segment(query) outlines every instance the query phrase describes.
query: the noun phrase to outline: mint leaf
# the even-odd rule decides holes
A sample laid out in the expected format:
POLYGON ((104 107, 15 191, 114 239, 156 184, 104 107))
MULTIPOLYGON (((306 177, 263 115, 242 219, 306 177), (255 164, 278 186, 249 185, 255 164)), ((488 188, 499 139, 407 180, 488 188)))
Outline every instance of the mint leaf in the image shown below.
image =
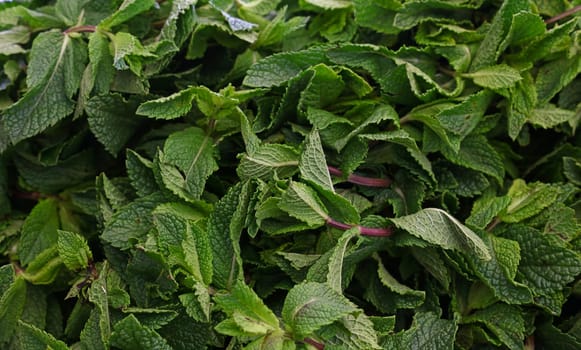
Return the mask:
POLYGON ((122 207, 116 212, 112 216, 109 222, 107 222, 102 234, 101 238, 113 246, 122 249, 129 249, 139 242, 145 239, 146 235, 152 226, 151 212, 159 203, 162 197, 157 193, 140 198, 122 207))
POLYGON ((32 51, 39 55, 41 51, 44 56, 43 61, 34 61, 33 70, 27 82, 30 88, 21 99, 4 111, 3 117, 4 125, 12 143, 16 143, 39 133, 71 114, 74 108, 71 98, 78 88, 85 62, 87 57, 86 46, 83 42, 62 34, 53 32, 46 32, 39 35, 34 41, 32 51))
POLYGON ((497 303, 483 310, 476 311, 462 320, 463 323, 482 323, 506 346, 510 349, 522 349, 523 346, 522 341, 525 330, 525 322, 522 313, 517 307, 505 304, 497 303))
POLYGON ((323 225, 328 217, 326 209, 318 197, 315 191, 306 185, 298 182, 291 182, 287 190, 282 197, 278 205, 278 207, 293 217, 302 221, 313 227, 319 226, 323 225))
POLYGON ((30 324, 23 321, 18 321, 17 337, 19 346, 24 349, 44 349, 48 348, 56 350, 64 350, 68 349, 67 345, 62 341, 58 340, 52 335, 30 324))
POLYGON ((167 342, 156 332, 148 327, 141 325, 134 315, 129 315, 116 324, 110 338, 111 345, 119 348, 128 349, 136 349, 153 348, 157 349, 170 350, 171 348, 167 342))
POLYGON ((391 219, 392 222, 398 227, 405 230, 411 234, 426 241, 439 246, 445 249, 450 249, 460 251, 469 254, 474 254, 484 260, 489 260, 491 257, 488 249, 480 237, 449 214, 440 209, 434 208, 426 208, 414 214, 391 219))
POLYGON ((199 199, 205 187, 206 180, 212 173, 218 169, 214 154, 214 147, 213 140, 201 129, 196 127, 193 127, 177 132, 169 136, 164 145, 163 151, 164 155, 163 162, 175 166, 182 172, 185 186, 184 190, 195 199, 199 199))
POLYGON ((243 179, 258 179, 267 180, 271 178, 275 175, 280 178, 285 178, 291 176, 297 172, 299 163, 299 153, 293 148, 285 145, 271 144, 264 144, 253 150, 251 148, 248 154, 242 156, 237 171, 238 175, 243 179))
POLYGON ((3 292, 0 298, 0 343, 5 343, 9 341, 13 334, 17 326, 17 323, 22 314, 26 298, 26 291, 27 285, 24 279, 17 276, 3 292))
POLYGON ((78 234, 71 232, 58 230, 58 235, 57 244, 59 255, 68 269, 72 271, 78 270, 87 267, 90 262, 92 262, 93 258, 91 251, 87 243, 86 239, 78 234))
POLYGON ((326 60, 324 55, 325 51, 323 47, 315 47, 302 51, 276 54, 259 61, 249 69, 243 83, 244 85, 252 87, 270 87, 280 85, 299 74, 305 69, 312 65, 325 62, 326 60))
POLYGON ((91 131, 112 155, 116 156, 123 148, 133 135, 140 121, 135 115, 135 111, 137 106, 137 101, 133 100, 127 101, 119 94, 106 95, 96 96, 88 100, 85 108, 88 118, 87 118, 91 131))
POLYGON ((415 315, 412 326, 410 329, 385 338, 382 345, 384 349, 414 348, 431 349, 435 350, 452 348, 458 327, 455 321, 442 319, 436 314, 432 312, 420 312, 415 315))
MULTIPOLYGON (((262 301, 255 293, 255 292, 242 282, 238 282, 233 287, 228 294, 223 294, 217 295, 214 299, 219 307, 232 318, 235 324, 246 333, 254 335, 259 334, 265 334, 279 329, 279 323, 278 319, 275 315, 262 301)), ((221 327, 218 324, 218 329, 221 327)))
POLYGON ((513 183, 509 190, 508 195, 511 199, 510 203, 506 208, 499 216, 502 221, 515 223, 519 222, 536 214, 553 203, 562 190, 556 185, 551 185, 539 183, 526 184, 522 179, 516 179, 513 183))
POLYGON ((312 282, 308 282, 297 285, 290 290, 285 300, 282 312, 282 317, 285 323, 291 330, 296 340, 309 335, 326 325, 330 324, 342 317, 356 311, 356 307, 348 300, 325 284, 312 282))
MULTIPOLYGON (((578 274, 581 273, 581 260, 576 253, 559 245, 553 237, 541 233, 535 229, 523 226, 516 226, 511 231, 506 233, 505 236, 518 242, 521 247, 521 262, 519 265, 520 278, 532 291, 536 296, 551 296, 556 293, 562 293, 562 289, 569 283, 573 281, 578 274)), ((560 305, 556 305, 556 308, 551 308, 551 312, 558 313, 560 309, 560 305)), ((543 305, 542 300, 539 304, 543 305)))
POLYGON ((115 26, 119 25, 125 22, 143 12, 149 9, 155 5, 155 0, 136 1, 138 0, 124 0, 119 9, 108 17, 104 19, 99 23, 99 27, 105 30, 110 29, 115 26))
POLYGON ((54 245, 57 241, 57 229, 59 228, 58 209, 56 201, 52 199, 46 199, 37 204, 25 221, 22 227, 22 236, 18 250, 20 260, 24 266, 29 263, 42 251, 54 245))
POLYGON ((329 171, 327 167, 324 153, 318 131, 314 130, 309 135, 305 141, 305 148, 301 155, 299 166, 300 173, 302 178, 320 186, 325 189, 330 190, 334 192, 334 190, 329 171))
POLYGON ((522 78, 517 70, 505 64, 500 64, 502 65, 491 66, 480 69, 477 71, 469 73, 464 73, 463 76, 473 79, 474 83, 485 88, 494 89, 499 89, 512 87, 517 82, 521 80, 522 78))

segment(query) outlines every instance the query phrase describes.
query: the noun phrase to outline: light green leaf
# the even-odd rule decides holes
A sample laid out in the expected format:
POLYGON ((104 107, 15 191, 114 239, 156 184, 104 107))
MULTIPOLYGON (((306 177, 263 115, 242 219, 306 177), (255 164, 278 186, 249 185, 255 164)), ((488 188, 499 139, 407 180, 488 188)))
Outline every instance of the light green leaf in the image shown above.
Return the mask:
POLYGON ((336 347, 350 349, 381 349, 378 343, 378 334, 374 328, 374 324, 368 316, 363 313, 355 315, 350 314, 345 316, 340 320, 320 330, 319 333, 323 339, 326 347, 332 348, 336 347))
POLYGON ((39 253, 52 246, 57 242, 57 230, 59 226, 58 209, 56 200, 52 199, 46 199, 41 201, 37 204, 26 218, 22 227, 21 239, 18 248, 18 252, 21 264, 25 266, 31 262, 39 253))
POLYGON ((348 8, 352 5, 350 0, 304 0, 304 3, 312 6, 328 10, 332 10, 339 9, 348 8))
POLYGON ((462 74, 463 77, 472 78, 474 83, 485 88, 496 89, 508 88, 513 86, 522 79, 520 73, 515 69, 505 64, 495 65, 496 66, 485 67, 475 72, 462 74))
POLYGON ((125 145, 133 135, 141 121, 135 116, 135 112, 138 102, 134 99, 127 101, 119 94, 111 94, 91 97, 84 108, 88 116, 87 121, 92 132, 96 137, 112 155, 116 156, 123 149, 125 145))
POLYGON ((260 146, 253 151, 249 148, 247 154, 243 155, 237 168, 237 172, 241 179, 261 179, 267 181, 275 175, 279 178, 286 178, 291 176, 297 172, 299 164, 299 155, 295 148, 286 145, 278 144, 265 144, 260 146))
POLYGON ((401 31, 401 29, 396 27, 394 23, 396 12, 402 5, 400 1, 396 0, 387 0, 379 2, 372 0, 353 0, 353 3, 356 23, 360 26, 370 28, 376 31, 387 34, 395 34, 401 31))
POLYGON ((342 279, 343 273, 343 264, 349 242, 355 237, 359 235, 358 229, 352 228, 344 232, 333 249, 329 259, 328 265, 327 282, 332 289, 339 293, 343 293, 343 283, 342 279))
POLYGON ((172 350, 172 347, 155 331, 148 327, 141 324, 136 317, 132 314, 123 319, 115 324, 113 332, 111 333, 110 342, 112 346, 122 349, 131 350, 151 349, 168 350, 172 350))
POLYGON ((7 30, 0 31, 0 51, 4 55, 9 55, 21 53, 25 53, 25 49, 19 44, 24 44, 29 41, 30 31, 25 27, 21 26, 17 26, 7 30))
POLYGON ((193 100, 195 95, 191 87, 180 91, 169 96, 160 98, 155 100, 151 100, 143 103, 139 106, 136 113, 139 115, 143 115, 151 118, 169 120, 178 118, 187 114, 191 109, 193 100))
POLYGON ((538 182, 527 184, 521 179, 515 179, 508 192, 507 196, 511 199, 510 203, 506 208, 498 217, 505 222, 516 223, 535 215, 545 208, 552 204, 557 198, 561 191, 558 185, 547 184, 538 182))
POLYGON ((201 322, 210 322, 210 316, 211 302, 208 288, 200 283, 194 283, 194 293, 187 293, 179 295, 179 299, 182 304, 185 308, 187 314, 195 320, 201 322))
POLYGON ((328 217, 327 211, 315 191, 302 183, 292 181, 278 204, 278 207, 288 213, 289 215, 306 223, 310 226, 315 227, 323 225, 328 217))
POLYGON ((334 192, 333 184, 327 167, 326 160, 319 135, 315 128, 307 137, 305 141, 305 146, 300 158, 299 167, 302 178, 308 181, 318 185, 325 189, 334 192))
POLYGON ((45 32, 38 35, 33 43, 31 54, 36 56, 43 55, 43 59, 31 59, 32 68, 27 77, 29 89, 23 97, 4 111, 3 119, 6 130, 13 144, 39 133, 71 114, 75 108, 71 98, 77 90, 79 86, 87 55, 86 46, 82 41, 70 38, 69 36, 54 32, 45 32))
POLYGON ((441 209, 433 208, 426 208, 416 213, 398 218, 390 219, 396 226, 407 231, 414 236, 425 240, 430 243, 440 246, 445 249, 449 249, 475 255, 484 260, 490 260, 491 256, 489 251, 482 239, 471 230, 465 226, 452 216, 441 209))
POLYGON ((522 311, 516 306, 499 303, 497 303, 483 310, 479 310, 463 318, 461 322, 465 324, 476 323, 484 324, 505 346, 512 350, 519 350, 523 349, 523 341, 525 330, 525 322, 523 318, 522 311))
POLYGON ((124 1, 116 12, 112 14, 108 17, 104 19, 99 23, 99 27, 106 31, 113 27, 123 23, 143 12, 146 11, 155 5, 155 0, 124 0, 124 1))
POLYGON ((554 105, 549 104, 542 107, 533 109, 531 113, 527 119, 531 124, 539 126, 545 129, 553 128, 558 125, 566 122, 570 123, 578 117, 576 112, 571 110, 563 109, 555 107, 554 105))
POLYGON ((219 168, 215 159, 214 140, 201 129, 196 127, 192 127, 187 129, 173 133, 167 139, 164 145, 163 151, 164 157, 163 162, 175 166, 182 172, 185 183, 185 189, 194 199, 199 199, 205 188, 206 181, 211 174, 219 168))
POLYGON ((142 60, 149 58, 155 58, 156 56, 141 44, 138 38, 126 32, 117 32, 111 39, 114 51, 113 62, 113 66, 118 70, 125 70, 129 69, 137 76, 141 76, 143 64, 142 60))
POLYGON ((279 321, 275 314, 271 311, 251 288, 241 281, 239 281, 233 287, 228 294, 218 294, 213 298, 216 303, 228 316, 233 318, 235 323, 245 332, 249 334, 265 334, 279 329, 279 321))
POLYGON ((343 296, 324 283, 308 282, 294 286, 289 292, 286 297, 282 311, 282 317, 286 326, 288 326, 296 339, 300 339, 311 334, 326 325, 330 324, 344 316, 356 311, 356 306, 343 296))
POLYGON ((90 262, 92 262, 93 258, 91 251, 87 243, 86 239, 78 234, 71 232, 59 230, 57 244, 59 255, 67 268, 72 271, 76 271, 87 267, 90 262))

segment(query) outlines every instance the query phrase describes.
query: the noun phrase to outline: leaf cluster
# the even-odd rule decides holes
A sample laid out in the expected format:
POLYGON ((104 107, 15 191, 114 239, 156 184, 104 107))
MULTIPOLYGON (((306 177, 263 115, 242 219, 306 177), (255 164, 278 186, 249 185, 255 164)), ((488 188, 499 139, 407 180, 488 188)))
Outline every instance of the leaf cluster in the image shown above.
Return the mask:
POLYGON ((517 349, 581 348, 581 137, 576 133, 581 117, 581 28, 578 2, 565 0, 372 1, 368 0, 81 0, 0 2, 0 347, 10 349, 436 349, 517 349))

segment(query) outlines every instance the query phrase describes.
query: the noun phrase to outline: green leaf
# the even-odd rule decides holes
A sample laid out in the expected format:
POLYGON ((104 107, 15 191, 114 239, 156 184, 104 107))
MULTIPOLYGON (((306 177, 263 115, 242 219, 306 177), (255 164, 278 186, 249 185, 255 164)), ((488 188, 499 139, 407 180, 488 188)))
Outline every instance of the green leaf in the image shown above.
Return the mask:
POLYGON ((437 117, 442 125, 446 130, 462 137, 463 138, 469 135, 477 126, 481 121, 492 101, 493 95, 490 91, 484 90, 475 94, 471 95, 467 98, 451 108, 445 109, 438 113, 437 117))
POLYGON ((53 283, 61 271, 63 260, 59 257, 57 246, 54 245, 46 249, 37 255, 30 263, 24 274, 25 279, 32 284, 45 285, 53 283))
POLYGON ((536 77, 535 83, 538 94, 538 100, 540 105, 547 103, 560 91, 576 77, 581 71, 581 58, 578 54, 574 54, 571 58, 566 56, 549 62, 540 67, 536 77))
POLYGON ((85 109, 88 116, 87 120, 92 132, 96 137, 114 157, 119 153, 134 134, 141 121, 135 116, 135 112, 138 102, 134 99, 127 101, 119 94, 111 94, 92 97, 87 102, 85 109))
POLYGON ((377 253, 374 253, 372 257, 378 264, 377 272, 380 283, 389 290, 394 295, 390 295, 391 299, 397 299, 402 296, 406 303, 412 307, 411 305, 418 306, 425 300, 427 294, 423 291, 415 290, 399 282, 396 278, 391 275, 384 265, 377 253))
POLYGON ((141 76, 143 65, 142 60, 157 57, 155 55, 142 45, 138 38, 126 32, 118 32, 111 39, 114 51, 113 62, 113 66, 118 70, 125 70, 130 69, 137 77, 141 76))
POLYGON ((152 226, 152 221, 151 214, 154 208, 159 204, 162 197, 157 193, 145 197, 139 198, 132 202, 120 208, 111 218, 107 223, 100 238, 113 246, 124 250, 132 248, 136 244, 144 240, 146 235, 152 226))
POLYGON ((484 260, 490 260, 491 256, 489 250, 480 237, 449 214, 441 209, 433 208, 426 208, 414 214, 391 219, 390 220, 398 227, 405 230, 414 236, 425 240, 430 243, 440 246, 445 249, 449 249, 475 255, 484 260))
MULTIPOLYGON (((521 261, 518 268, 520 275, 520 280, 528 286, 536 296, 551 296, 557 293, 561 293, 564 287, 575 279, 575 278, 581 271, 581 259, 578 254, 566 248, 561 246, 555 241, 555 237, 544 234, 532 228, 518 225, 514 227, 504 235, 508 238, 517 241, 521 248, 521 261)), ((559 314, 562 305, 557 305, 557 307, 550 309, 552 313, 559 314)), ((541 305, 543 305, 542 301, 536 300, 541 305)))
POLYGON ((152 100, 142 103, 137 110, 137 114, 146 116, 152 118, 169 120, 178 118, 187 114, 192 109, 192 102, 195 96, 191 87, 180 91, 169 96, 160 98, 155 100, 152 100))
POLYGON ((330 324, 344 316, 358 310, 349 300, 325 284, 312 282, 308 282, 297 285, 290 290, 286 297, 282 311, 282 317, 285 323, 291 330, 296 340, 311 334, 326 325, 330 324))
POLYGON ((110 88, 114 77, 115 71, 113 64, 113 57, 109 49, 109 41, 105 35, 99 32, 90 34, 88 44, 89 65, 91 69, 92 88, 97 95, 109 93, 110 88))
POLYGON ((127 149, 126 154, 126 165, 127 173, 133 187, 139 196, 143 197, 153 193, 159 190, 157 183, 156 183, 153 171, 153 163, 149 160, 142 157, 142 156, 130 149, 127 149))
POLYGON ((529 10, 529 2, 525 0, 509 0, 503 2, 500 8, 496 13, 493 19, 484 39, 480 44, 475 54, 471 64, 470 71, 473 72, 495 64, 498 58, 505 48, 502 44, 508 34, 513 21, 513 16, 519 12, 529 10))
POLYGON ((324 47, 314 47, 302 51, 281 53, 272 55, 257 62, 249 69, 243 83, 244 85, 252 87, 269 87, 281 85, 297 75, 310 66, 320 63, 326 62, 324 47))
POLYGON ((214 142, 210 136, 205 133, 202 129, 196 127, 192 127, 187 129, 173 133, 167 139, 164 145, 163 151, 164 157, 164 163, 175 166, 179 169, 183 176, 186 193, 190 194, 195 199, 199 199, 205 188, 206 181, 211 174, 219 168, 215 159, 214 142))
POLYGON ((558 125, 566 122, 571 124, 575 123, 575 121, 578 117, 575 111, 558 108, 552 105, 547 105, 540 108, 533 109, 527 119, 531 124, 539 126, 546 129, 552 128, 558 125))
POLYGON ((59 227, 58 209, 56 200, 52 199, 46 199, 39 202, 33 209, 27 217, 22 227, 22 232, 18 252, 21 264, 25 266, 29 264, 39 253, 52 246, 57 243, 57 230, 59 227))
POLYGON ((17 323, 21 316, 23 311, 26 298, 27 285, 24 279, 20 277, 13 278, 13 279, 8 288, 6 288, 0 298, 0 344, 8 342, 12 336, 17 327, 17 323))
POLYGON ((239 183, 229 189, 225 196, 215 205, 215 209, 211 214, 207 226, 207 233, 209 237, 213 256, 213 283, 220 288, 230 289, 237 280, 241 279, 242 270, 239 243, 239 239, 245 217, 245 212, 253 186, 248 182, 243 183, 239 183))
POLYGON ((23 47, 19 44, 24 44, 28 42, 30 34, 29 30, 25 27, 21 26, 17 26, 7 30, 0 31, 0 51, 4 55, 11 55, 15 54, 24 53, 25 51, 23 47))
POLYGON ((87 267, 90 262, 92 262, 93 258, 91 251, 87 243, 86 239, 78 234, 71 232, 59 230, 58 235, 57 244, 59 255, 67 268, 72 271, 79 270, 87 267))
POLYGON ((472 78, 474 83, 485 88, 494 89, 510 88, 523 78, 521 76, 517 70, 505 64, 498 65, 492 66, 482 68, 474 72, 469 73, 465 73, 461 76, 472 78))
POLYGON ((27 77, 28 90, 22 98, 4 111, 3 119, 6 130, 12 143, 16 143, 39 133, 71 114, 75 108, 71 99, 79 86, 87 55, 86 46, 82 41, 74 39, 60 33, 46 32, 38 35, 33 43, 32 52, 35 56, 31 59, 32 70, 27 77), (40 55, 42 55, 42 59, 34 59, 40 55))
POLYGON ((326 347, 333 348, 337 347, 341 348, 356 349, 381 349, 378 343, 378 337, 372 321, 365 314, 361 313, 357 315, 347 315, 340 320, 330 325, 323 328, 319 333, 323 339, 326 347))
POLYGON ((124 2, 120 5, 119 9, 108 17, 104 19, 99 23, 99 27, 106 31, 110 29, 115 26, 119 25, 126 22, 130 19, 145 11, 146 11, 155 5, 155 0, 124 0, 124 2))
POLYGON ((516 179, 513 182, 507 194, 511 201, 504 211, 498 217, 503 221, 513 223, 520 222, 525 219, 535 215, 553 203, 561 192, 561 188, 557 185, 546 184, 538 182, 530 184, 526 184, 523 179, 516 179))
POLYGON ((511 304, 524 304, 531 303, 533 296, 529 288, 521 283, 515 281, 518 266, 521 259, 521 249, 518 242, 504 238, 487 234, 484 239, 491 253, 492 259, 485 262, 472 257, 468 257, 477 275, 493 292, 496 297, 505 302, 511 304))
POLYGON ((216 303, 228 316, 232 318, 235 324, 248 335, 254 335, 265 334, 279 329, 279 322, 276 316, 264 303, 253 290, 244 283, 239 280, 227 294, 218 294, 213 298, 216 303))
POLYGON ((508 196, 497 197, 483 196, 475 201, 473 205, 470 217, 465 221, 468 225, 483 229, 489 224, 501 213, 509 206, 512 199, 508 196))
POLYGON ((204 219, 208 213, 202 210, 198 210, 178 203, 164 203, 156 208, 153 212, 153 222, 158 231, 158 245, 161 252, 168 257, 169 264, 178 264, 192 275, 196 281, 209 285, 212 280, 212 253, 209 240, 207 233, 195 224, 195 221, 204 219))
POLYGON ((22 349, 39 350, 49 349, 60 350, 66 350, 70 348, 62 341, 57 339, 49 333, 30 324, 20 320, 18 323, 17 334, 18 344, 22 349))
POLYGON ((324 153, 319 135, 317 131, 313 130, 308 136, 305 142, 305 146, 304 150, 301 154, 299 165, 300 174, 303 179, 313 183, 334 192, 333 184, 328 170, 324 153))
POLYGON ((465 138, 460 145, 460 149, 457 153, 453 150, 447 147, 441 150, 446 158, 455 164, 481 172, 494 178, 500 183, 504 177, 505 170, 500 156, 496 151, 489 143, 485 136, 481 135, 473 135, 465 138))
POLYGON ((272 144, 264 144, 253 150, 249 149, 247 154, 243 155, 238 166, 237 172, 241 179, 261 179, 266 181, 272 178, 275 174, 279 178, 286 178, 291 176, 297 172, 299 164, 299 155, 295 148, 286 145, 272 144))
POLYGON ((402 31, 394 25, 394 20, 397 13, 396 11, 402 7, 401 2, 396 0, 389 0, 378 2, 371 0, 354 0, 353 3, 355 15, 355 20, 359 26, 370 28, 376 31, 387 34, 395 34, 402 31))
POLYGON ((332 289, 339 293, 342 293, 344 284, 342 279, 343 273, 343 265, 349 243, 354 237, 358 236, 359 231, 354 228, 348 230, 340 237, 329 258, 327 278, 327 282, 332 289))
POLYGON ((278 204, 278 207, 288 213, 289 215, 306 223, 312 227, 322 226, 326 221, 328 217, 327 211, 315 191, 302 183, 292 181, 278 204))
POLYGON ((525 322, 523 318, 522 312, 518 307, 501 303, 497 303, 485 309, 476 311, 472 314, 467 316, 462 319, 462 323, 468 324, 471 323, 479 323, 483 324, 506 346, 512 350, 523 349, 523 340, 525 332, 525 322))
POLYGON ((134 315, 129 315, 116 324, 110 338, 111 345, 118 348, 130 350, 148 349, 172 350, 171 346, 155 331, 141 324, 134 315))
POLYGON ((412 325, 410 329, 399 333, 393 334, 385 338, 382 345, 383 349, 425 349, 434 350, 449 349, 453 348, 458 326, 455 321, 442 319, 435 313, 431 312, 419 312, 415 314, 412 325))

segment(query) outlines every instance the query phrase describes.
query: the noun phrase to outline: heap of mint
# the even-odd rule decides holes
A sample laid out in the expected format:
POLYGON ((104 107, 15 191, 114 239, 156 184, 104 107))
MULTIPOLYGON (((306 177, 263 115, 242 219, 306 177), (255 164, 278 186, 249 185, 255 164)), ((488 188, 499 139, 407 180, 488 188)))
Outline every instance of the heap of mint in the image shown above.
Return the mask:
POLYGON ((581 349, 581 136, 576 132, 581 116, 581 30, 579 1, 559 0, 209 0, 20 0, 0 3, 0 349, 49 349, 281 349, 581 349))

